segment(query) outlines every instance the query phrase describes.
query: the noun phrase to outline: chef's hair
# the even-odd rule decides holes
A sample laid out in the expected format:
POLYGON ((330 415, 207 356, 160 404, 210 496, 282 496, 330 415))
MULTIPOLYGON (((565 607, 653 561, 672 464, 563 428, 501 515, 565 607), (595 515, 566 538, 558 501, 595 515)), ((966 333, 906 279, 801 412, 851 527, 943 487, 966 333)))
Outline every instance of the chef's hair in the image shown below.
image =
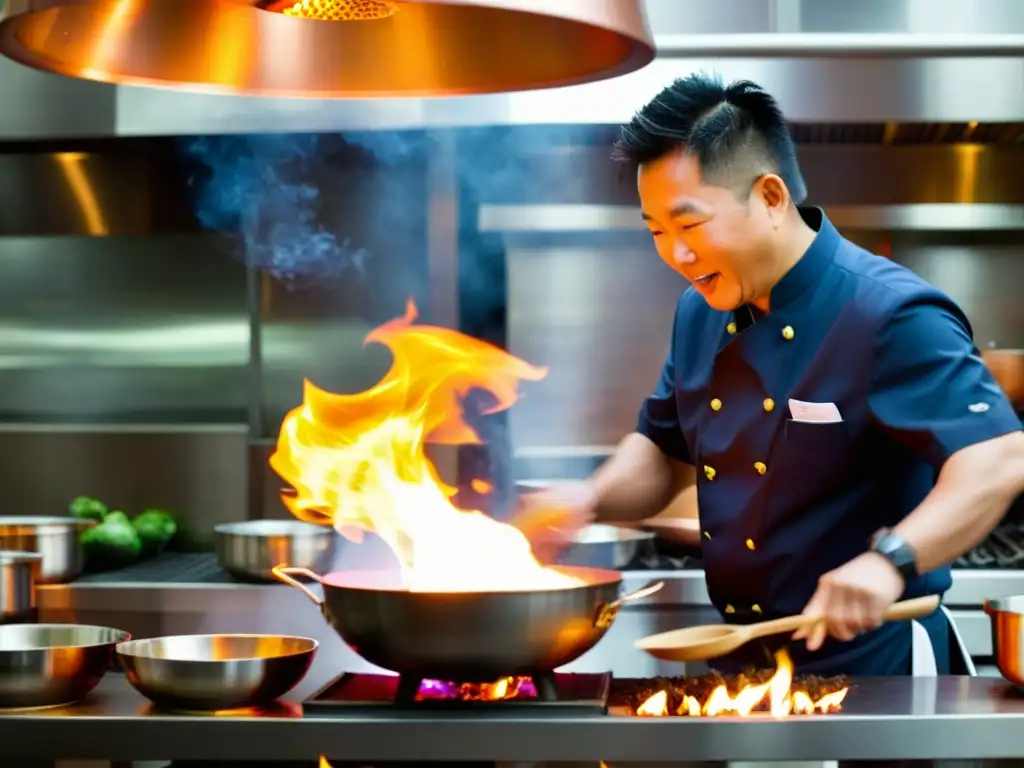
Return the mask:
POLYGON ((801 204, 808 193, 797 161, 795 147, 785 119, 776 101, 759 86, 749 81, 737 81, 727 85, 717 76, 700 73, 677 79, 635 114, 630 122, 622 127, 613 151, 613 159, 639 165, 656 160, 681 147, 698 160, 703 181, 747 195, 749 182, 764 173, 776 173, 787 186, 794 203, 801 204))

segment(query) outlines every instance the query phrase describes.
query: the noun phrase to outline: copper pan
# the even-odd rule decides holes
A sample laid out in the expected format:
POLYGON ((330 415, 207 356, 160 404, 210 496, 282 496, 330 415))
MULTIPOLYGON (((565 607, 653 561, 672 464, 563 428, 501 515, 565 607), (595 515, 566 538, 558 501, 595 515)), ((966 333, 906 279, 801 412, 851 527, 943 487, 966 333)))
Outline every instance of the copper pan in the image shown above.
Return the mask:
POLYGON ((993 349, 982 352, 982 357, 997 381, 1017 410, 1024 410, 1024 349, 993 349))

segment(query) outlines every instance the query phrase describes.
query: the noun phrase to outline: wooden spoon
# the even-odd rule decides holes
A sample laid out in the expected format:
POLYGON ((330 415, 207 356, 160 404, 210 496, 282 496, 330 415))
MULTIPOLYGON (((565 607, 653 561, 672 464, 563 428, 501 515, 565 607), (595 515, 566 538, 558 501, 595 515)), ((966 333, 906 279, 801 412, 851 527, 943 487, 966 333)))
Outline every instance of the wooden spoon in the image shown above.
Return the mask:
MULTIPOLYGON (((778 634, 789 633, 815 625, 821 619, 804 615, 797 615, 748 625, 709 625, 686 628, 661 633, 643 638, 636 642, 636 647, 659 659, 683 662, 702 661, 726 655, 754 639, 778 634)), ((939 607, 939 599, 936 595, 903 601, 892 605, 883 615, 883 621, 902 621, 924 617, 934 612, 939 607)))

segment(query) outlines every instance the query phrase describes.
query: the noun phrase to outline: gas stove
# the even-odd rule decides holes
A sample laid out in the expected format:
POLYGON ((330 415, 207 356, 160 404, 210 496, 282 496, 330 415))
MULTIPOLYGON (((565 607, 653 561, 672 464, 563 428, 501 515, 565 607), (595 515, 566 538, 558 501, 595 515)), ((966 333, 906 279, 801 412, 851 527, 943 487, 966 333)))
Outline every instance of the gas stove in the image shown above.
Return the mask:
POLYGON ((974 569, 1024 569, 1024 522, 1009 522, 999 526, 979 545, 955 561, 953 565, 957 568, 974 569))
POLYGON ((515 716, 537 711, 562 716, 606 715, 611 681, 611 673, 582 674, 564 673, 548 673, 531 677, 510 677, 491 683, 456 683, 421 679, 417 677, 380 674, 343 673, 315 693, 302 704, 306 715, 351 713, 355 710, 386 711, 393 714, 438 713, 481 713, 490 716, 510 715, 515 716))

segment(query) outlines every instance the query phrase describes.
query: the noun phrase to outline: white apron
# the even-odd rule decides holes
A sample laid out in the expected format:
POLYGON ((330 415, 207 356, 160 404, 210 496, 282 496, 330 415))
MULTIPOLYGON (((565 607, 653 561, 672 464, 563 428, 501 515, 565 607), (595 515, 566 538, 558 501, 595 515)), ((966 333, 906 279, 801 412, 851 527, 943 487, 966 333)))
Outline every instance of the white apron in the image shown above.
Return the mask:
MULTIPOLYGON (((937 666, 932 641, 925 627, 916 621, 912 621, 912 677, 937 677, 937 666)), ((955 675, 958 669, 965 669, 970 676, 977 676, 976 669, 957 628, 945 606, 939 606, 948 622, 950 663, 951 670, 955 675), (958 653, 960 658, 956 659, 958 653)), ((922 701, 914 701, 913 708, 927 714, 934 714, 934 691, 921 690, 922 701)), ((839 761, 785 762, 785 768, 839 768, 839 761)), ((772 768, 780 768, 781 763, 772 763, 772 768)))

